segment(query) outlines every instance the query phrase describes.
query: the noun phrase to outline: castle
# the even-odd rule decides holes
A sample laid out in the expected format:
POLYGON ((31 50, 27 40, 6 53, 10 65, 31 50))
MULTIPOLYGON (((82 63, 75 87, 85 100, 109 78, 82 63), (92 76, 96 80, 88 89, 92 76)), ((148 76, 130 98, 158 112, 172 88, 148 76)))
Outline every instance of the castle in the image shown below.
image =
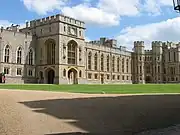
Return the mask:
POLYGON ((134 41, 134 51, 127 51, 125 47, 117 45, 117 41, 113 39, 101 38, 97 41, 85 42, 85 23, 81 21, 65 16, 59 14, 57 15, 27 22, 25 28, 20 29, 18 25, 5 28, 1 27, 0 32, 0 83, 3 83, 3 78, 5 75, 5 83, 30 83, 53 84, 117 84, 152 83, 175 83, 180 82, 180 44, 176 44, 169 42, 164 43, 159 41, 152 42, 152 50, 145 50, 143 41, 134 41))

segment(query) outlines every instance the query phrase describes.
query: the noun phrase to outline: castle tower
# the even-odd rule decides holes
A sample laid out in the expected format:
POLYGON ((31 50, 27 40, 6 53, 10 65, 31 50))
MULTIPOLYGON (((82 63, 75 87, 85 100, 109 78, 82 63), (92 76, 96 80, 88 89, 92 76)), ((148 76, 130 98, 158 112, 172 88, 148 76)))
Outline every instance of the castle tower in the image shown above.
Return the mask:
POLYGON ((134 83, 140 83, 144 84, 145 83, 144 70, 144 60, 145 60, 144 56, 145 52, 144 49, 144 41, 135 41, 134 44, 134 54, 133 67, 133 71, 134 75, 133 79, 134 83))
POLYGON ((162 43, 161 41, 153 41, 152 44, 152 55, 153 53, 152 58, 152 65, 153 63, 152 67, 152 71, 153 81, 155 83, 162 83, 163 81, 163 64, 162 66, 163 62, 162 63, 163 56, 162 58, 163 54, 162 43))

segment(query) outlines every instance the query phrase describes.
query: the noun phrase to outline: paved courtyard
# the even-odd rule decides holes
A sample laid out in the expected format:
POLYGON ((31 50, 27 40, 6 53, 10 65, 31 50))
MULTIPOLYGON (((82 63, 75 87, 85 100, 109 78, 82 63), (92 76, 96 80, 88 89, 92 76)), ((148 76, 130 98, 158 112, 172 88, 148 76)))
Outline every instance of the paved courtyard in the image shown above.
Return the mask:
POLYGON ((107 94, 94 95, 65 93, 49 92, 22 91, 0 90, 0 135, 79 135, 84 134, 91 135, 130 135, 135 134, 139 132, 153 128, 168 127, 180 123, 180 95, 138 95, 134 96, 116 95, 105 95, 107 94))

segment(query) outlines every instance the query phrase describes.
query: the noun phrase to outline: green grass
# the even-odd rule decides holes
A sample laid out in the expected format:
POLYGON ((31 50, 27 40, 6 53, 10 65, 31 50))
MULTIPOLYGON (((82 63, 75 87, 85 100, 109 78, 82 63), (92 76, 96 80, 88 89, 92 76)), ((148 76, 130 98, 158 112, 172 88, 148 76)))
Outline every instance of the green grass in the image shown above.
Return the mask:
POLYGON ((31 85, 30 84, 20 85, 0 84, 0 89, 9 89, 28 90, 35 90, 54 91, 64 92, 83 93, 91 93, 95 94, 105 92, 105 93, 114 94, 129 94, 152 93, 180 93, 180 84, 149 84, 143 85, 139 84, 129 85, 41 85, 37 84, 31 85))

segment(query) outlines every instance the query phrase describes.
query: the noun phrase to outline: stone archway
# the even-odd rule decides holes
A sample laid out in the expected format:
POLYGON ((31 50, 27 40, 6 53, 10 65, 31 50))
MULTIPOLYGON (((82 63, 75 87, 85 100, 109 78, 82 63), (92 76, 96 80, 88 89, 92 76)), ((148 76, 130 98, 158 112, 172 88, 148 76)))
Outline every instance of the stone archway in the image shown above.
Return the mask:
POLYGON ((78 71, 73 68, 71 68, 70 70, 69 68, 68 74, 68 78, 69 84, 78 84, 78 79, 77 74, 78 76, 77 72, 78 71))
POLYGON ((50 69, 46 70, 46 79, 48 84, 54 84, 55 75, 55 71, 53 69, 50 69))

